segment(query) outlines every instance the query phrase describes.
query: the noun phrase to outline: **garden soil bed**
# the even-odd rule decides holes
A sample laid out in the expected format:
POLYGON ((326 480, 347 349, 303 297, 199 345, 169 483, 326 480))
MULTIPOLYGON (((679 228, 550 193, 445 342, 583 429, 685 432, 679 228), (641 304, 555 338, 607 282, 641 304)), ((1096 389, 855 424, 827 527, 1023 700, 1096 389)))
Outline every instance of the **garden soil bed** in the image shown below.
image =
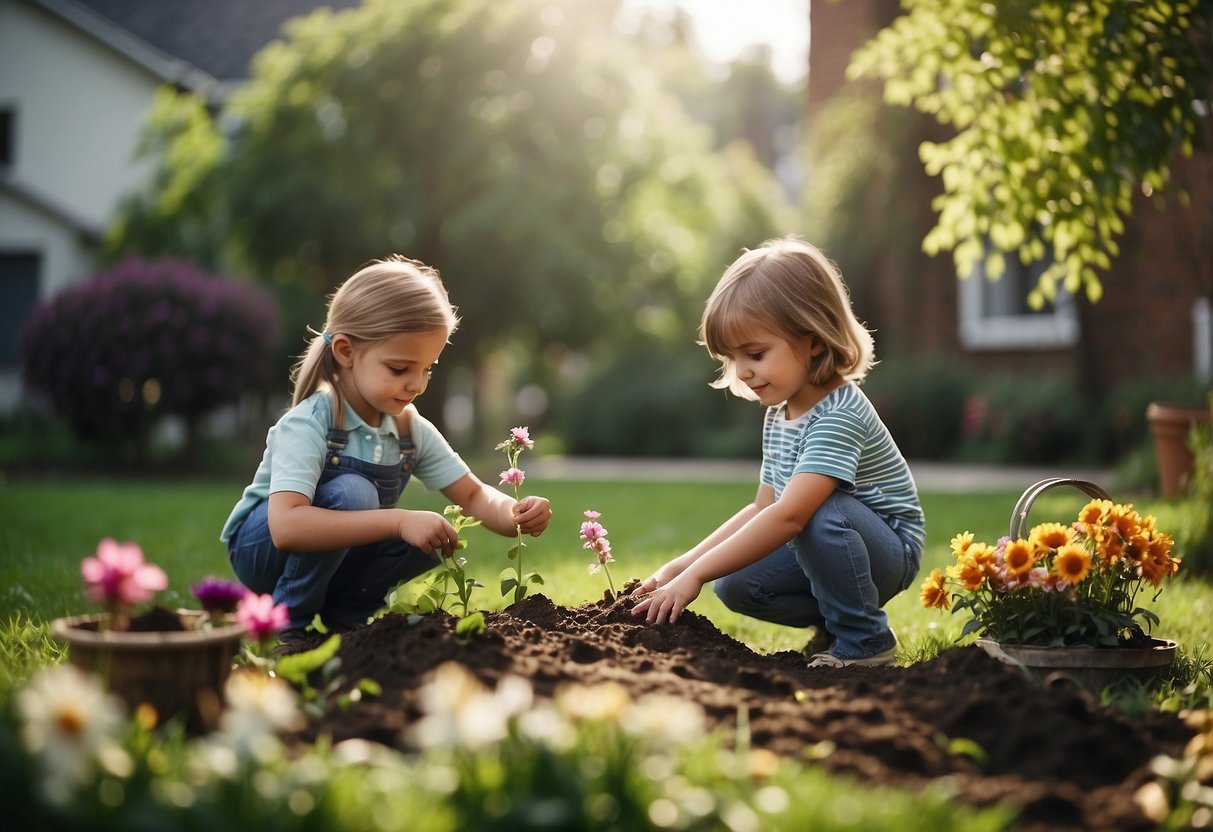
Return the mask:
POLYGON ((938 778, 950 778, 961 800, 978 807, 1005 801, 1019 807, 1021 829, 1031 832, 1147 830, 1151 827, 1133 802, 1133 794, 1149 777, 1148 762, 1158 754, 1178 755, 1191 732, 1173 715, 1154 713, 1126 718, 1065 681, 1041 685, 972 646, 948 650, 933 660, 902 668, 808 668, 803 655, 789 651, 764 656, 722 633, 706 617, 687 611, 675 625, 650 626, 630 615, 631 598, 566 609, 539 594, 487 617, 487 632, 467 643, 454 633, 455 619, 442 613, 414 619, 393 613, 343 637, 341 673, 348 681, 368 677, 382 685, 382 694, 311 725, 310 737, 327 734, 336 741, 357 737, 399 747, 403 728, 419 716, 416 693, 428 673, 447 660, 459 661, 489 686, 508 673, 529 678, 538 697, 549 698, 564 684, 620 683, 635 697, 654 692, 688 698, 703 706, 711 722, 731 732, 740 706, 747 707, 752 745, 797 758, 812 744, 829 740, 836 749, 817 764, 868 783, 917 789, 938 778), (948 752, 949 740, 969 739, 985 753, 981 764, 970 754, 948 752))

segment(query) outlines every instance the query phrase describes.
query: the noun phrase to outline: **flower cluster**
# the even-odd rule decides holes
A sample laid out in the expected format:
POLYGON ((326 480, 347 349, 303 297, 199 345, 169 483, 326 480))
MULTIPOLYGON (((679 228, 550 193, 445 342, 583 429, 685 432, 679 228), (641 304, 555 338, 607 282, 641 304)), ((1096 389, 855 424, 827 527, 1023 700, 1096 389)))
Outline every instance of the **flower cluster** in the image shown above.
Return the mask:
POLYGON ((583 514, 588 519, 581 524, 579 537, 584 541, 583 548, 587 549, 594 553, 596 559, 588 565, 589 574, 595 574, 601 569, 606 575, 612 596, 615 592, 607 564, 614 562, 611 552, 611 546, 607 536, 608 532, 598 521, 602 514, 593 510, 586 510, 583 514))
POLYGON ((1112 646, 1147 635, 1136 620, 1152 625, 1159 621, 1152 611, 1135 606, 1137 595, 1146 585, 1160 592, 1162 581, 1176 571, 1180 561, 1171 557, 1172 537, 1156 528, 1154 516, 1141 516, 1128 505, 1115 504, 1107 499, 1094 499, 1082 508, 1073 524, 1045 523, 1033 527, 1026 538, 1003 537, 993 546, 976 540, 970 531, 956 536, 950 543, 956 562, 944 572, 935 568, 921 587, 921 602, 927 607, 969 611, 973 617, 961 634, 975 632, 1004 643, 1050 646, 1077 645, 1112 646))

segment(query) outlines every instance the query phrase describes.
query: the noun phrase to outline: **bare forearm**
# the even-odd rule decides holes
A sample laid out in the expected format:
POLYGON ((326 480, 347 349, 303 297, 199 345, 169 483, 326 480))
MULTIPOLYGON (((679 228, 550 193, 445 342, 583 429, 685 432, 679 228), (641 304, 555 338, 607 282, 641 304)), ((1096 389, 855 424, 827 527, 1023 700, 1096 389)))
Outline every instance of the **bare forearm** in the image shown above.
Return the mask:
POLYGON ((512 515, 513 497, 486 486, 475 490, 461 507, 465 514, 480 520, 485 528, 504 536, 514 536, 517 532, 517 527, 512 515))
POLYGON ((321 552, 363 545, 399 537, 401 522, 407 522, 402 509, 386 509, 355 511, 340 511, 304 505, 281 512, 280 516, 270 515, 270 530, 275 546, 282 551, 321 552))
MULTIPOLYGON (((701 553, 686 570, 698 580, 705 583, 737 571, 761 559, 789 541, 801 531, 802 526, 778 510, 778 506, 770 506, 761 510, 756 510, 705 551, 701 553)), ((741 517, 740 512, 733 520, 741 517)))

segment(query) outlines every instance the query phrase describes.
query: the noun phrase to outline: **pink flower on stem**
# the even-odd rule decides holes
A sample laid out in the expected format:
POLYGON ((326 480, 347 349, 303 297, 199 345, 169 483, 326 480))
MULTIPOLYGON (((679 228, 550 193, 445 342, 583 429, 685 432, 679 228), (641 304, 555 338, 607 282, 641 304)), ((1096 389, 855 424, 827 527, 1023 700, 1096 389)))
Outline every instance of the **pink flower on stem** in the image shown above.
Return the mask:
POLYGON ((533 449, 533 441, 529 436, 529 428, 525 426, 511 428, 511 440, 517 444, 528 449, 533 449))
POLYGON ((142 548, 133 542, 119 543, 111 538, 104 538, 99 542, 95 557, 85 558, 81 564, 81 573, 85 586, 86 597, 91 601, 107 605, 111 614, 111 625, 116 629, 125 629, 128 620, 129 609, 132 605, 149 599, 157 592, 167 588, 167 576, 160 567, 145 563, 142 548))
POLYGON ((612 594, 614 594, 613 581, 610 576, 607 564, 614 562, 611 552, 610 542, 607 538, 608 531, 596 520, 601 516, 599 512, 591 510, 586 510, 583 515, 588 519, 581 524, 580 537, 584 541, 583 548, 588 549, 595 554, 596 560, 587 566, 590 574, 595 574, 601 570, 605 573, 612 594))
POLYGON ((525 479, 525 472, 517 467, 512 467, 500 473, 500 484, 507 484, 516 488, 522 485, 525 479))
POLYGON ((289 612, 285 604, 275 604, 270 594, 259 594, 249 591, 244 596, 236 610, 236 618, 239 623, 243 624, 251 637, 259 641, 265 641, 289 625, 289 612))

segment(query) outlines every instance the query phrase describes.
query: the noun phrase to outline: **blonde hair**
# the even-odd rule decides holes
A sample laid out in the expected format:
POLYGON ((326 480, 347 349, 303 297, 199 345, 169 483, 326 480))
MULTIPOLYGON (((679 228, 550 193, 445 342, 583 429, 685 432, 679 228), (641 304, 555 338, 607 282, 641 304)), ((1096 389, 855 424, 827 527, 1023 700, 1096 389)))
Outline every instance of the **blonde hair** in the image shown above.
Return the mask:
POLYGON ((356 345, 375 343, 401 333, 444 331, 448 339, 458 327, 459 319, 436 269, 398 254, 380 260, 372 261, 346 280, 330 297, 324 331, 314 332, 308 348, 291 370, 291 382, 293 387, 292 406, 298 404, 324 386, 330 388, 334 412, 333 425, 340 428, 343 422, 344 400, 338 382, 338 365, 328 340, 339 334, 346 336, 356 345))
POLYGON ((755 399, 751 390, 738 379, 728 352, 747 341, 746 331, 758 325, 791 342, 812 335, 826 347, 821 354, 810 359, 808 381, 821 386, 837 376, 861 382, 875 361, 872 333, 854 315, 849 294, 838 268, 816 247, 793 236, 766 241, 760 248, 745 251, 724 273, 707 302, 700 326, 700 341, 721 364, 721 373, 711 386, 726 389, 742 398, 755 399))

